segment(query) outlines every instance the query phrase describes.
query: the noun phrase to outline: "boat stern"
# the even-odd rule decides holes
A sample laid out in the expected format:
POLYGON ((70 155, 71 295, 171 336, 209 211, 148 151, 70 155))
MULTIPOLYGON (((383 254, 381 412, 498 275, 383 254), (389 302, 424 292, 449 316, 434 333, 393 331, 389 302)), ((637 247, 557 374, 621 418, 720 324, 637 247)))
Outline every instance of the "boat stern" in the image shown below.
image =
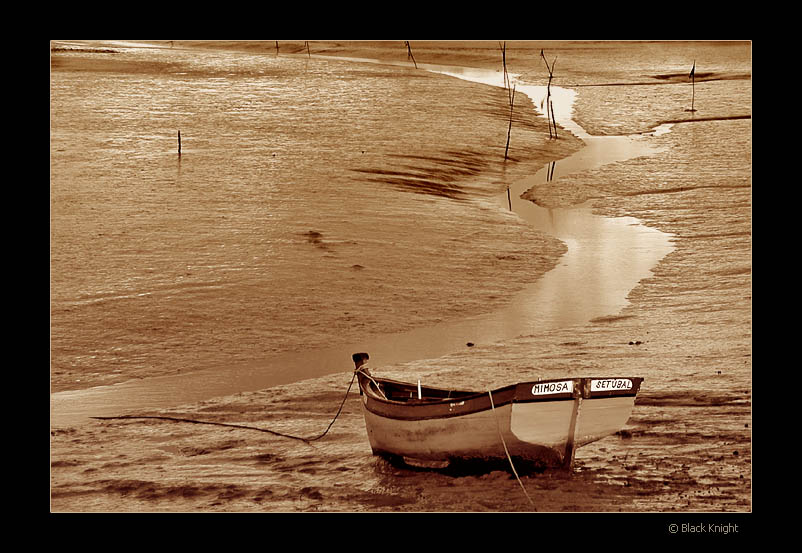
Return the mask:
POLYGON ((510 431, 521 441, 550 447, 561 452, 564 458, 570 456, 576 448, 601 439, 617 432, 625 426, 631 415, 636 397, 643 379, 639 377, 614 377, 610 378, 580 378, 523 383, 517 386, 510 421, 510 431))

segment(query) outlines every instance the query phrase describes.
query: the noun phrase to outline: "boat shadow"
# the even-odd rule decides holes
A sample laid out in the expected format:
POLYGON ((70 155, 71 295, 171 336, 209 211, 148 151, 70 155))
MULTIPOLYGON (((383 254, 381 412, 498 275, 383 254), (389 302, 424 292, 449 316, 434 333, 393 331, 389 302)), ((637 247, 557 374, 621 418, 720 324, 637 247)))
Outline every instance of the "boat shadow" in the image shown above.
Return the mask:
POLYGON ((529 476, 541 474, 547 471, 557 471, 561 473, 567 472, 551 463, 520 458, 513 458, 512 465, 508 459, 467 459, 457 458, 446 461, 432 461, 387 454, 378 455, 379 471, 408 471, 412 473, 433 473, 456 478, 471 476, 480 476, 495 472, 507 472, 513 479, 516 475, 521 476, 529 476))

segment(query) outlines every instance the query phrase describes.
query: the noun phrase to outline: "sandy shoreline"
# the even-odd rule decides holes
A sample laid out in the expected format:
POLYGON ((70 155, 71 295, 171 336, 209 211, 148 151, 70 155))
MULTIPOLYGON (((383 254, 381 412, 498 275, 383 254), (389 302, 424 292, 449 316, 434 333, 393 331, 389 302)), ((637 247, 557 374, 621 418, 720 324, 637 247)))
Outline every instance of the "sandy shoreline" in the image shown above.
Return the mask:
MULTIPOLYGON (((675 249, 630 294, 630 305, 614 317, 445 356, 433 368, 428 360, 375 369, 390 378, 413 373, 435 385, 440 381, 479 389, 544 375, 578 375, 607 370, 642 374, 647 378, 625 434, 580 449, 573 477, 549 473, 524 476, 524 481, 540 512, 751 512, 751 458, 751 160, 733 156, 727 142, 734 140, 751 152, 751 119, 717 120, 675 124, 670 133, 654 138, 665 147, 661 154, 567 177, 528 193, 540 205, 573 205, 591 200, 597 212, 612 216, 632 216, 675 237, 675 249)), ((79 428, 54 429, 51 433, 51 511, 208 511, 338 512, 407 511, 424 512, 531 511, 515 480, 502 472, 458 477, 398 470, 371 456, 354 390, 325 443, 309 446, 250 431, 150 421, 96 421, 79 428)), ((166 410, 167 415, 243 424, 313 436, 328 424, 348 385, 349 373, 247 393, 166 410)), ((494 67, 498 62, 497 45, 489 44, 455 56, 449 49, 412 45, 417 62, 494 67)), ((400 58, 395 44, 318 45, 314 47, 337 56, 400 58)))

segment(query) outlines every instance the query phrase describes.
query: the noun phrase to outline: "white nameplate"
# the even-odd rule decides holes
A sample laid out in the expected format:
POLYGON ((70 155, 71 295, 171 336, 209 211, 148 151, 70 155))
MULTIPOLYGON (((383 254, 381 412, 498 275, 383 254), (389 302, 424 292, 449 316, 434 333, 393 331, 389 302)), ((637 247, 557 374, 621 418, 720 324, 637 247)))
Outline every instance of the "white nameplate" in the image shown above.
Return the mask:
POLYGON ((633 382, 629 379, 600 379, 591 381, 591 392, 602 391, 628 390, 633 388, 633 382))
POLYGON ((567 380, 567 381, 535 383, 531 390, 532 395, 546 395, 564 393, 573 393, 573 380, 567 380))

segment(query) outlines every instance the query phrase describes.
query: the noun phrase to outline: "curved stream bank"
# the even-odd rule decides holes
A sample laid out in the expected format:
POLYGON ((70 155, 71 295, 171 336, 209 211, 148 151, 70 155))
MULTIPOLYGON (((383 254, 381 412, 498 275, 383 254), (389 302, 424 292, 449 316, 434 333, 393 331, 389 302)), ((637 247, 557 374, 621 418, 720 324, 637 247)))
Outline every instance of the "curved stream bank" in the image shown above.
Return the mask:
MULTIPOLYGON (((508 307, 497 312, 444 323, 407 332, 372 337, 354 344, 340 344, 331 348, 282 355, 256 361, 248 366, 217 367, 183 375, 154 378, 89 389, 51 394, 51 427, 75 425, 88 417, 116 415, 170 407, 236 393, 261 389, 350 370, 350 355, 356 351, 369 351, 374 365, 386 365, 439 357, 466 347, 466 343, 486 344, 546 330, 580 324, 601 316, 617 314, 627 303, 627 295, 672 248, 669 235, 644 226, 635 218, 609 218, 593 215, 588 206, 569 209, 545 209, 519 197, 532 186, 572 173, 589 170, 610 163, 652 154, 655 150, 645 137, 592 137, 571 120, 571 106, 575 92, 563 89, 552 89, 558 123, 585 141, 586 146, 571 156, 545 167, 533 176, 512 184, 509 194, 498 199, 500 209, 510 209, 538 230, 551 234, 566 243, 568 250, 555 268, 511 299, 508 307)), ((425 69, 497 86, 501 75, 491 71, 420 65, 425 69)), ((528 94, 537 106, 545 88, 518 84, 517 91, 528 94)))

